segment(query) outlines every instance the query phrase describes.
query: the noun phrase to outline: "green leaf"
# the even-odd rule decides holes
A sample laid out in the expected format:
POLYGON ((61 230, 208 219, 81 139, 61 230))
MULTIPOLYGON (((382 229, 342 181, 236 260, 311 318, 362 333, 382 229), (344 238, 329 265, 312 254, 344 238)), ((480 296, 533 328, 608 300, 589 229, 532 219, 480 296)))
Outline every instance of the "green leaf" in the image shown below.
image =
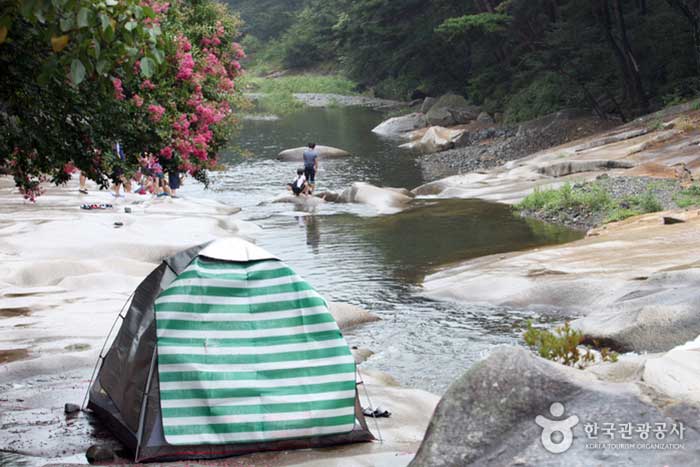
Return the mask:
POLYGON ((156 67, 155 63, 152 58, 147 57, 143 57, 140 61, 140 67, 141 73, 144 77, 149 78, 153 75, 156 67))
POLYGON ((104 37, 108 42, 112 42, 114 38, 115 34, 115 32, 111 25, 110 25, 105 29, 104 33, 104 37))
POLYGON ((82 28, 89 27, 89 11, 87 8, 83 7, 78 11, 77 18, 77 23, 79 28, 82 28))
POLYGON ((119 2, 116 0, 106 0, 105 3, 108 6, 114 6, 118 5, 119 2))
POLYGON ((104 60, 100 60, 97 62, 96 69, 97 73, 103 76, 106 76, 109 71, 111 67, 111 63, 107 60, 102 59, 104 60))
POLYGON ((143 13, 146 17, 151 18, 155 18, 155 12, 151 7, 143 6, 142 9, 143 9, 143 13))
POLYGON ((133 58, 134 57, 139 53, 139 49, 137 48, 131 47, 127 47, 126 50, 129 56, 133 58))
POLYGON ((101 50, 100 42, 96 40, 93 40, 92 42, 94 53, 95 58, 98 59, 100 58, 101 50))
POLYGON ((109 17, 107 15, 100 13, 99 17, 101 24, 102 31, 106 31, 108 27, 112 26, 111 25, 109 17))
POLYGON ((125 29, 128 31, 132 31, 137 27, 138 23, 134 21, 130 21, 125 24, 125 29))
POLYGON ((70 31, 73 27, 74 23, 73 17, 71 17, 61 18, 60 23, 61 31, 64 32, 70 31))
POLYGON ((152 47, 151 50, 151 54, 155 60, 159 65, 163 63, 164 59, 164 53, 156 47, 152 47))
POLYGON ((76 58, 72 61, 71 66, 71 79, 74 85, 78 85, 85 79, 86 70, 83 64, 80 60, 76 58))

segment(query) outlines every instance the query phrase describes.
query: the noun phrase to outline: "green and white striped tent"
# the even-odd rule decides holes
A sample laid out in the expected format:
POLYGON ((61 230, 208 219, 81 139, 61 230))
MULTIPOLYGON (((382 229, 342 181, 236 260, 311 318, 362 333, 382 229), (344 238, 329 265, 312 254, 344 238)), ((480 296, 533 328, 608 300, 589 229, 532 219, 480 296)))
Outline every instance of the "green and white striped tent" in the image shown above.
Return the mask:
POLYGON ((90 390, 90 407, 134 454, 135 461, 213 458, 258 451, 331 446, 373 440, 359 408, 354 359, 324 299, 288 266, 265 251, 241 239, 225 239, 187 250, 165 260, 136 290, 127 314, 90 390))

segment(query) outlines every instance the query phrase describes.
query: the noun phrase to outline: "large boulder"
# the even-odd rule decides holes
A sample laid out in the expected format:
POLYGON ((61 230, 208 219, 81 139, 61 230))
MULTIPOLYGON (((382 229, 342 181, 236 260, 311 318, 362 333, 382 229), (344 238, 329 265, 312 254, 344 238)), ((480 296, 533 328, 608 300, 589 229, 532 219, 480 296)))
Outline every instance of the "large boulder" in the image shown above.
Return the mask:
POLYGON ((540 358, 524 348, 514 347, 499 347, 486 359, 477 363, 451 386, 438 404, 421 446, 410 466, 415 467, 477 466, 481 467, 526 466, 626 466, 695 465, 700 453, 700 411, 698 407, 666 400, 662 397, 648 398, 636 383, 614 383, 601 381, 591 373, 566 367, 540 358), (646 431, 646 438, 638 428, 648 423, 652 428, 664 424, 664 440, 657 439, 654 431, 646 431), (683 439, 671 432, 672 426, 680 427, 681 422, 684 428, 683 439), (622 431, 630 423, 631 434, 622 431), (649 447, 653 443, 664 444, 660 447, 649 447))
POLYGON ((424 128, 427 126, 426 116, 422 113, 418 112, 402 116, 394 117, 384 121, 371 130, 375 133, 384 136, 398 137, 417 129, 424 128))
POLYGON ((370 205, 374 207, 381 213, 385 214, 398 212, 406 207, 413 199, 414 195, 409 191, 405 189, 401 189, 384 187, 377 187, 364 182, 355 182, 340 195, 339 201, 349 203, 358 203, 370 205))
POLYGON ((700 275, 700 269, 694 268, 685 270, 660 272, 634 282, 623 290, 624 294, 611 305, 602 307, 585 317, 573 321, 572 326, 583 333, 590 342, 599 342, 622 351, 649 352, 665 352, 696 338, 700 333, 700 275))
POLYGON ((476 106, 470 105, 463 97, 455 94, 447 94, 440 97, 432 106, 426 115, 429 125, 438 126, 451 126, 459 124, 468 123, 478 118, 481 110, 476 106))
POLYGON ((657 390, 680 400, 700 405, 700 336, 693 341, 675 348, 663 355, 648 359, 644 367, 643 381, 657 390))
POLYGON ((402 145, 399 147, 406 149, 416 150, 428 154, 454 148, 457 141, 464 135, 464 130, 455 130, 437 126, 432 126, 424 133, 421 138, 402 145))
MULTIPOLYGON (((315 148, 318 152, 320 159, 326 159, 343 158, 352 155, 347 151, 329 146, 317 145, 315 148)), ((307 147, 297 147, 299 148, 288 149, 283 151, 278 154, 277 160, 299 162, 303 161, 303 154, 307 147)))
POLYGON ((437 99, 433 97, 426 97, 423 101, 420 110, 421 113, 427 114, 433 106, 437 101, 437 99))

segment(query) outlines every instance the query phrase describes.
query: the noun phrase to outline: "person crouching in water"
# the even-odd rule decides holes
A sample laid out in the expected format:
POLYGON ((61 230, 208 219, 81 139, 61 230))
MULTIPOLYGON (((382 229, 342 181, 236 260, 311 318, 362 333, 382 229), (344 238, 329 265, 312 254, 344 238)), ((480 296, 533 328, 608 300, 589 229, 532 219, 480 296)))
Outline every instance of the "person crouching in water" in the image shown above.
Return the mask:
POLYGON ((297 176, 293 182, 288 184, 288 189, 292 191, 296 197, 300 195, 300 194, 309 195, 309 188, 306 182, 306 178, 303 169, 297 169, 297 176))

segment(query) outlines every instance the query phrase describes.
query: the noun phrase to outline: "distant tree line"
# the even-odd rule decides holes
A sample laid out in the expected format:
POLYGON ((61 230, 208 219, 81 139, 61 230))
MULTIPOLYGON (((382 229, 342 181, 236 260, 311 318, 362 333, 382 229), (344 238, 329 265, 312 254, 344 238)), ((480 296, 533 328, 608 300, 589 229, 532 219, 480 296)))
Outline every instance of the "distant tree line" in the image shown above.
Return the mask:
POLYGON ((650 110, 696 96, 700 88, 700 0, 296 0, 230 0, 231 7, 241 11, 248 48, 260 65, 292 69, 317 68, 339 71, 382 96, 408 99, 414 93, 436 94, 452 90, 493 112, 504 112, 507 119, 513 121, 524 120, 567 107, 587 107, 602 116, 615 115, 626 120, 650 110))

